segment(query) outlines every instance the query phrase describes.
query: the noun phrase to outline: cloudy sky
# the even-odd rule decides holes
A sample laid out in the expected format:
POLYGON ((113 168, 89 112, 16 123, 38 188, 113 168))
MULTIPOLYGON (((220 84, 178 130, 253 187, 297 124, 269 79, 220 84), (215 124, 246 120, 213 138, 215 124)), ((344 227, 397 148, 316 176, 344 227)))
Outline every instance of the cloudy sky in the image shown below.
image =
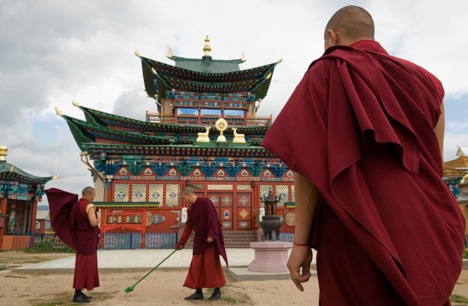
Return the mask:
POLYGON ((47 188, 54 187, 77 193, 86 185, 93 184, 89 172, 80 161, 79 150, 64 120, 55 114, 54 107, 58 107, 66 115, 83 119, 83 113, 71 104, 73 100, 84 106, 137 119, 144 120, 146 111, 155 112, 154 100, 147 98, 144 90, 140 60, 133 54, 137 49, 142 56, 172 64, 165 56, 168 47, 172 48, 174 56, 202 58, 205 34, 211 39, 212 55, 215 59, 239 59, 244 50, 247 60, 240 69, 246 69, 283 60, 276 68, 269 92, 257 114, 264 116, 276 116, 302 76, 310 62, 323 53, 323 29, 330 16, 341 7, 350 4, 362 5, 373 15, 376 26, 376 37, 390 54, 411 60, 427 68, 440 78, 445 86, 446 119, 445 160, 452 159, 459 146, 468 146, 468 62, 466 37, 468 4, 467 0, 394 0, 390 1, 294 0, 99 0, 66 1, 62 0, 0 0, 0 144, 9 147, 7 161, 32 174, 40 176, 61 175, 60 179, 47 184, 47 188))

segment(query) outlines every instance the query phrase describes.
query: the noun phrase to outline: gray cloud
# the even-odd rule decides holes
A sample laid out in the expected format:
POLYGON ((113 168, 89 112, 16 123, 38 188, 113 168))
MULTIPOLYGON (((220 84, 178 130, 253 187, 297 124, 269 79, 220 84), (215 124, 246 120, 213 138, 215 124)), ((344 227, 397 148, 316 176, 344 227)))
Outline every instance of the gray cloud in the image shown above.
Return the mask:
MULTIPOLYGON (((144 92, 140 61, 133 54, 136 49, 144 56, 172 64, 165 56, 167 47, 172 47, 174 54, 186 57, 201 57, 205 34, 210 36, 213 57, 220 59, 240 58, 243 50, 249 60, 240 67, 245 69, 274 62, 283 57, 283 62, 277 66, 268 95, 257 115, 275 117, 291 94, 310 62, 323 53, 323 29, 330 15, 342 6, 347 5, 348 1, 288 0, 227 1, 191 0, 172 1, 152 0, 130 1, 118 0, 90 1, 69 1, 51 0, 45 1, 7 0, 0 2, 0 111, 0 144, 9 146, 8 161, 33 174, 47 176, 60 173, 62 178, 47 185, 79 193, 83 186, 92 183, 89 173, 79 159, 79 151, 65 122, 54 113, 54 106, 58 106, 64 114, 83 119, 82 112, 71 105, 71 101, 75 100, 84 106, 143 120, 146 110, 154 112, 157 108, 144 92)), ((373 15, 377 25, 377 38, 388 51, 395 55, 405 57, 427 67, 442 79, 449 97, 466 97, 468 92, 466 84, 468 64, 465 54, 466 40, 462 39, 467 22, 464 15, 468 8, 468 1, 456 0, 442 7, 437 0, 393 1, 359 1, 355 4, 365 6, 373 15)), ((450 145, 468 140, 464 135, 453 132, 445 139, 450 145)), ((446 118, 451 121, 449 111, 446 118)))

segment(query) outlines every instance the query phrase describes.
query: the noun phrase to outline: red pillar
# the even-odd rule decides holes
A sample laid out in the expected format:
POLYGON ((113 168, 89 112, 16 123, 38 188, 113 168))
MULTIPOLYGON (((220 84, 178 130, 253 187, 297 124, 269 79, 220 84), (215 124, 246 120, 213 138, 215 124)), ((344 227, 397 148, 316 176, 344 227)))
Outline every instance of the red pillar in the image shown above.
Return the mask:
POLYGON ((3 240, 5 229, 5 225, 7 205, 7 199, 5 198, 0 200, 0 210, 3 216, 0 219, 0 250, 3 249, 3 240))

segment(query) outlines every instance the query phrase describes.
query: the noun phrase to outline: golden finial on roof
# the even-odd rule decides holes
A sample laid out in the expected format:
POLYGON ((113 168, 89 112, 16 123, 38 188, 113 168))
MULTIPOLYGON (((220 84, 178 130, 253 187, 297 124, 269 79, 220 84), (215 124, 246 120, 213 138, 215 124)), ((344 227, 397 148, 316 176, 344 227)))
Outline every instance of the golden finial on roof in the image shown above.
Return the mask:
POLYGON ((242 51, 241 62, 245 62, 247 60, 245 55, 244 51, 242 51))
POLYGON ((278 63, 281 63, 283 60, 281 57, 278 61, 278 63))
POLYGON ((14 171, 14 166, 12 165, 9 171, 11 173, 15 172, 14 171))
POLYGON ((205 41, 205 45, 203 49, 204 53, 204 56, 211 56, 210 52, 211 52, 210 40, 209 39, 207 34, 206 37, 204 41, 205 41))
POLYGON ((151 70, 154 75, 157 75, 157 72, 153 66, 151 70))
POLYGON ((272 73, 270 72, 267 76, 266 78, 267 80, 271 78, 272 77, 272 73))
POLYGON ((72 100, 72 102, 73 106, 78 107, 79 105, 79 103, 74 100, 72 100))
POLYGON ((58 174, 54 176, 53 175, 52 180, 57 180, 60 176, 60 174, 58 174))
POLYGON ((135 53, 136 56, 140 58, 140 55, 139 51, 136 50, 135 53))
POLYGON ((168 58, 172 58, 172 49, 170 46, 167 50, 166 58, 167 57, 168 58))
POLYGON ((6 159, 8 148, 5 146, 0 146, 0 161, 6 161, 6 159))
POLYGON ((59 107, 55 107, 56 114, 59 116, 62 116, 62 113, 60 109, 57 108, 59 107))

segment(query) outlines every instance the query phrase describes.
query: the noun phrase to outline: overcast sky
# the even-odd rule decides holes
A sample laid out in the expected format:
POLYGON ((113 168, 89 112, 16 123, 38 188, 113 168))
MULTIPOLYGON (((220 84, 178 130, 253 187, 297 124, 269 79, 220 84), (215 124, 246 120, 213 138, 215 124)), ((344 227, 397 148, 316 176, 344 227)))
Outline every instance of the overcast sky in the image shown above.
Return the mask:
MULTIPOLYGON (((445 87, 446 118, 445 159, 453 159, 459 146, 468 146, 468 62, 466 37, 468 5, 467 0, 394 0, 390 1, 292 0, 193 0, 127 0, 84 0, 76 1, 54 0, 0 0, 0 144, 9 147, 7 161, 34 175, 49 176, 60 174, 60 178, 47 184, 47 188, 54 187, 77 193, 86 185, 93 185, 90 173, 80 161, 79 150, 64 120, 55 114, 55 105, 68 116, 84 119, 82 112, 71 104, 73 100, 84 106, 137 119, 144 120, 146 111, 156 112, 154 100, 145 96, 140 60, 133 54, 137 49, 142 56, 172 64, 165 56, 168 46, 176 56, 202 58, 205 34, 210 36, 213 59, 239 59, 244 50, 247 60, 240 69, 246 69, 283 60, 276 68, 268 94, 258 112, 260 116, 277 115, 303 75, 310 62, 323 54, 323 28, 332 14, 341 7, 350 4, 362 5, 373 15, 376 26, 376 39, 393 55, 411 60, 425 67, 441 79, 445 87)), ((42 203, 47 204, 45 196, 42 203)))

